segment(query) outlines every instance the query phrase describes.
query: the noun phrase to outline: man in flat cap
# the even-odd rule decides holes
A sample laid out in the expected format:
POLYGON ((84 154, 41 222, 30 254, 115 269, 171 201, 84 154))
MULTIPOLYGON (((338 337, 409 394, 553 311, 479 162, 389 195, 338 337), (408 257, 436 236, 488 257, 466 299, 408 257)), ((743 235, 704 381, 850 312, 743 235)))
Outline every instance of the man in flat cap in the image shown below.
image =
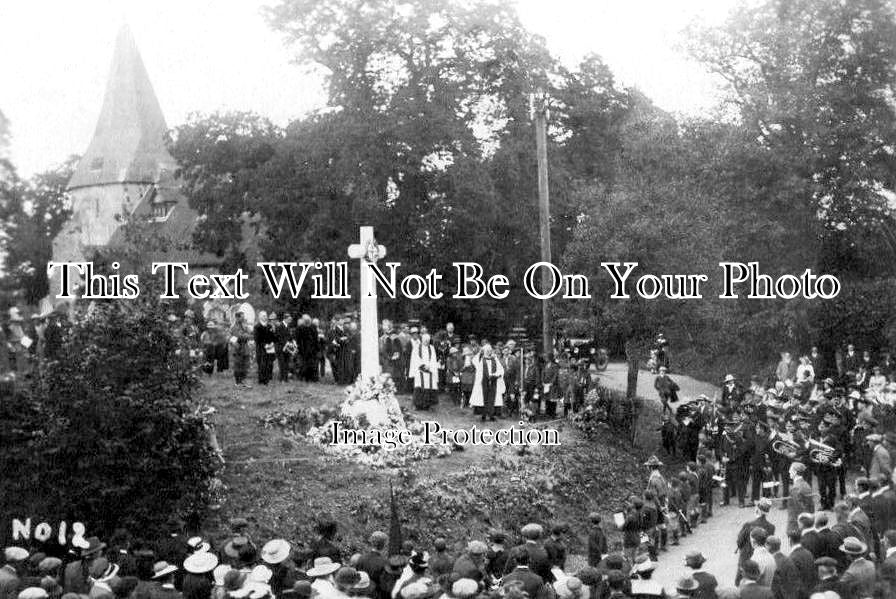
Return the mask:
POLYGON ((511 552, 511 560, 515 565, 514 569, 503 577, 501 584, 505 589, 515 585, 521 586, 521 590, 525 591, 530 599, 545 599, 547 596, 547 589, 544 579, 530 569, 529 564, 530 555, 524 546, 517 546, 511 552))
POLYGON ((815 593, 823 593, 828 591, 832 591, 836 593, 841 597, 846 597, 839 578, 838 571, 838 564, 836 559, 829 557, 822 557, 815 560, 815 564, 817 569, 817 577, 818 581, 812 592, 815 593))
MULTIPOLYGON (((551 564, 549 556, 542 543, 543 529, 541 525, 533 523, 529 523, 522 528, 521 532, 525 541, 522 545, 518 545, 517 548, 522 548, 528 553, 529 557, 528 567, 535 573, 539 575, 546 583, 550 584, 554 582, 554 576, 551 570, 551 564)), ((511 550, 511 559, 508 560, 507 568, 509 569, 516 566, 513 559, 514 552, 511 550)))
POLYGON ((488 549, 487 545, 483 542, 478 540, 473 540, 468 543, 466 552, 457 559, 454 564, 453 571, 457 576, 478 581, 484 581, 488 577, 486 570, 487 565, 486 560, 488 549))
POLYGON ((588 562, 589 566, 596 567, 608 552, 608 545, 606 535, 602 527, 602 516, 597 512, 591 512, 588 517, 590 523, 590 527, 588 537, 588 562))

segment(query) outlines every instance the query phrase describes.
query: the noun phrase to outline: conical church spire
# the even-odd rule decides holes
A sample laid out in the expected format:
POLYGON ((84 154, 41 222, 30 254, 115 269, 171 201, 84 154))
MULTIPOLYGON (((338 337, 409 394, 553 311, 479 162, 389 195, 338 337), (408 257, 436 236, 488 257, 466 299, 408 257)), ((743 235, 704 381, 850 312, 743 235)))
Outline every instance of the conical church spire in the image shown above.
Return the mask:
POLYGON ((163 144, 167 128, 164 117, 129 27, 123 25, 118 34, 103 103, 92 141, 80 161, 69 183, 69 189, 117 183, 154 183, 162 170, 174 170, 176 164, 163 144))

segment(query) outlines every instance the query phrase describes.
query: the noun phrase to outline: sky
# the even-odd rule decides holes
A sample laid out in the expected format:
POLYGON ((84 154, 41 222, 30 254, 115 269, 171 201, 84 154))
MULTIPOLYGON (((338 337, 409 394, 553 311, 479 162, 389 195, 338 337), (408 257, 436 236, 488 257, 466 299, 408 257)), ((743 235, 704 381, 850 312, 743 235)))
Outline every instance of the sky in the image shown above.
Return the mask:
MULTIPOLYGON (((10 157, 20 174, 26 177, 59 164, 71 155, 83 153, 90 140, 101 105, 115 35, 125 21, 134 35, 170 128, 184 122, 190 113, 223 110, 252 110, 282 125, 322 105, 325 99, 318 77, 292 62, 295 55, 261 17, 260 8, 270 0, 1 0, 0 5, 0 109, 11 123, 10 157)), ((709 24, 721 22, 736 0, 517 0, 517 8, 524 25, 546 39, 549 50, 573 67, 588 53, 598 53, 624 84, 637 86, 664 109, 687 115, 707 114, 716 104, 720 94, 718 81, 679 52, 680 31, 694 19, 709 24)))

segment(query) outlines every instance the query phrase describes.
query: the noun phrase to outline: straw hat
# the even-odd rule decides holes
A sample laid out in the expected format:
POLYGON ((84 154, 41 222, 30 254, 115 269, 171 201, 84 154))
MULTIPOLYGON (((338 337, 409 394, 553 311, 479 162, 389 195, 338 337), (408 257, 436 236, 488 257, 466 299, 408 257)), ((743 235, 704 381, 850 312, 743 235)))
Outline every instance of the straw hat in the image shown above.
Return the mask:
POLYGON ((313 563, 313 567, 306 571, 306 575, 310 577, 318 577, 330 575, 338 570, 342 565, 338 563, 334 563, 330 557, 317 557, 313 563))
POLYGON ((290 544, 284 539, 274 539, 264 545, 261 552, 261 557, 264 562, 268 564, 275 565, 282 563, 290 556, 290 544))
POLYGON ((219 559, 216 555, 207 551, 197 551, 185 559, 183 566, 186 571, 195 574, 203 574, 213 571, 218 565, 219 559))
POLYGON ((152 579, 158 579, 168 575, 178 570, 177 566, 172 565, 165 561, 159 561, 154 564, 153 569, 153 574, 152 579))

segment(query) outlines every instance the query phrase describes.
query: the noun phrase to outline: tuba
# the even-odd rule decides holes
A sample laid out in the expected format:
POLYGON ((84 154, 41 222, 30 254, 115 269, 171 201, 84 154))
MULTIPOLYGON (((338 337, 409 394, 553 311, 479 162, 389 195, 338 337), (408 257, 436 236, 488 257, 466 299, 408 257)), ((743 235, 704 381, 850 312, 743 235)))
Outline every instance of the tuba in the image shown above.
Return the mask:
POLYGON ((772 443, 772 450, 776 453, 784 456, 792 460, 795 460, 799 454, 801 448, 798 442, 794 439, 792 435, 782 433, 775 438, 772 443))
POLYGON ((820 441, 808 439, 809 459, 814 463, 822 465, 834 465, 835 458, 837 453, 836 449, 820 441))

